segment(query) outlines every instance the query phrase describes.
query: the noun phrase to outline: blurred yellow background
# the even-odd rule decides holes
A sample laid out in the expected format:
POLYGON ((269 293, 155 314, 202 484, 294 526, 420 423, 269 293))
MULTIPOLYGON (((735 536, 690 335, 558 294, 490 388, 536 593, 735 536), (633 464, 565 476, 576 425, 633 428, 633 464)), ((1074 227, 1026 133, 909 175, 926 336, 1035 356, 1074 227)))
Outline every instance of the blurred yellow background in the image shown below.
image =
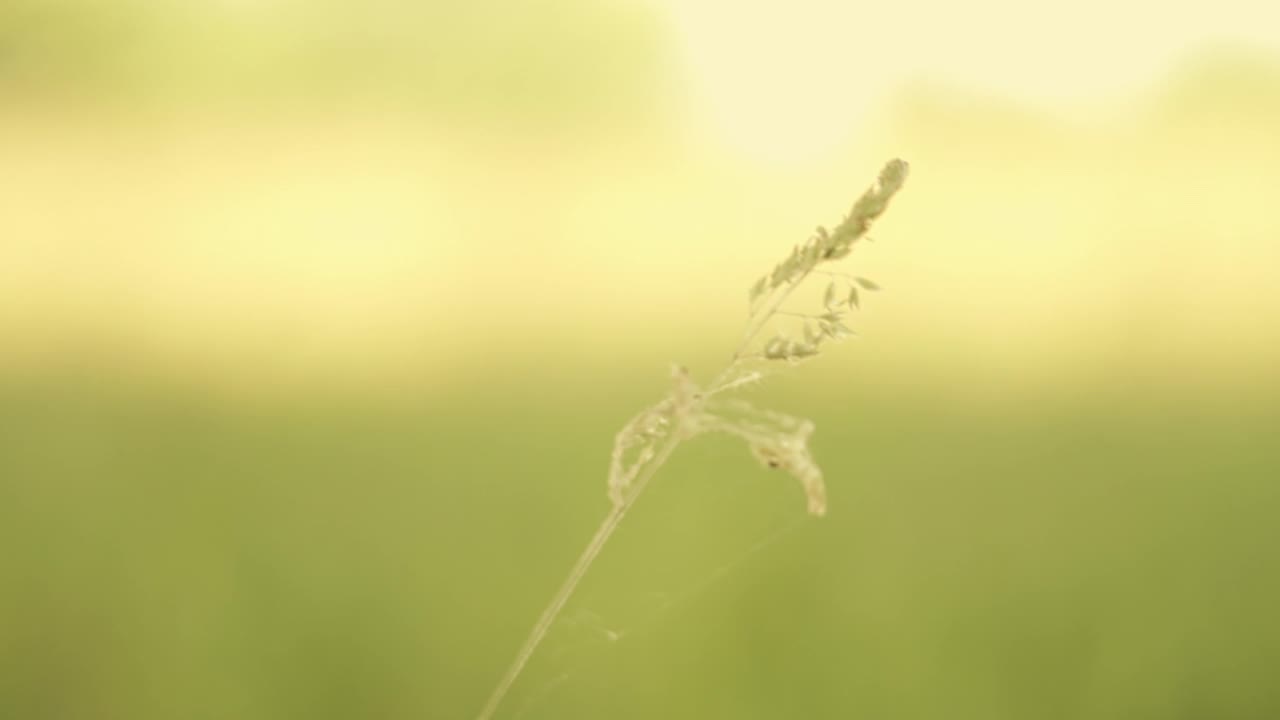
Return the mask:
POLYGON ((889 155, 913 161, 912 191, 885 224, 895 246, 865 259, 898 294, 869 320, 893 333, 885 352, 983 365, 1121 355, 1147 363, 1267 364, 1275 360, 1277 227, 1267 202, 1277 181, 1280 51, 1263 5, 1195 12, 1109 4, 1052 9, 1012 4, 867 8, 820 2, 740 8, 712 3, 481 3, 474 6, 263 2, 95 3, 18 1, 4 9, 1 263, 6 364, 94 336, 122 351, 260 376, 263 366, 382 375, 387 363, 419 378, 501 349, 542 344, 580 352, 579 333, 647 346, 689 324, 730 331, 743 283, 817 223, 831 223, 889 155))
MULTIPOLYGON (((891 156, 912 162, 908 185, 849 264, 884 285, 855 323, 863 338, 798 369, 765 395, 778 407, 818 419, 817 452, 833 486, 832 515, 676 611, 614 610, 652 629, 630 649, 574 642, 513 699, 528 717, 1272 717, 1280 708, 1270 669, 1280 656, 1274 571, 1280 424, 1280 11, 1267 2, 884 3, 579 0, 448 2, 236 0, 4 0, 0 23, 0 717, 468 717, 603 511, 603 470, 614 428, 662 390, 666 363, 682 360, 707 377, 739 335, 749 283, 819 224, 832 225, 891 156)), ((595 618, 619 599, 700 582, 799 501, 732 451, 714 444, 673 467, 666 498, 646 507, 580 611, 595 618)))

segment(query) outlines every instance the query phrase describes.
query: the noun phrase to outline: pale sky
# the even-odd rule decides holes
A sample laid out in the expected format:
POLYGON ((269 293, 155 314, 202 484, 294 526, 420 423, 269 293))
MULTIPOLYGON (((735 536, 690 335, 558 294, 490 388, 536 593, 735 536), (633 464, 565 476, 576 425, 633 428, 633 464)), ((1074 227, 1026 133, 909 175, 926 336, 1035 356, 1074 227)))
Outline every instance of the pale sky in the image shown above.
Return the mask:
POLYGON ((1154 2, 1150 0, 1083 0, 1049 3, 1020 0, 973 0, 951 3, 926 0, 741 2, 712 0, 655 0, 674 28, 696 118, 711 133, 764 160, 820 155, 846 139, 883 103, 887 94, 911 81, 939 84, 1014 100, 1062 115, 1105 111, 1138 97, 1189 55, 1217 48, 1246 48, 1280 53, 1280 4, 1272 0, 1218 0, 1214 2, 1154 2))
POLYGON ((68 335, 110 326, 139 346, 165 348, 188 362, 237 362, 255 372, 274 356, 320 364, 401 359, 419 373, 425 347, 431 362, 458 362, 521 338, 528 348, 577 349, 585 327, 599 348, 672 344, 672 316, 690 333, 739 312, 743 287, 817 223, 832 223, 888 157, 900 153, 913 163, 912 178, 883 225, 885 236, 858 261, 890 291, 866 318, 868 336, 893 334, 881 347, 925 357, 971 352, 987 365, 1026 353, 1073 362, 1088 351, 1265 359, 1277 351, 1276 222, 1268 189, 1280 183, 1280 143, 1264 117, 1232 129, 1151 127, 1130 113, 1199 53, 1228 47, 1280 57, 1279 0, 1168 4, 1084 0, 1057 6, 990 0, 951 4, 898 0, 877 5, 800 0, 772 4, 710 0, 599 0, 642 3, 665 12, 675 67, 682 80, 678 123, 694 142, 613 138, 549 140, 515 131, 506 138, 431 132, 419 119, 303 112, 232 122, 214 115, 197 123, 139 120, 137 126, 89 113, 51 123, 45 114, 0 113, 0 183, 10 201, 0 216, 0 339, 28 337, 34 353, 68 335), (878 147, 875 123, 893 94, 910 82, 953 88, 961 98, 1002 99, 1045 112, 1053 127, 1029 142, 948 125, 966 111, 936 114, 878 147), (1094 126, 1080 133, 1068 121, 1093 117, 1094 126), (1182 282, 1195 273, 1213 292, 1182 282))

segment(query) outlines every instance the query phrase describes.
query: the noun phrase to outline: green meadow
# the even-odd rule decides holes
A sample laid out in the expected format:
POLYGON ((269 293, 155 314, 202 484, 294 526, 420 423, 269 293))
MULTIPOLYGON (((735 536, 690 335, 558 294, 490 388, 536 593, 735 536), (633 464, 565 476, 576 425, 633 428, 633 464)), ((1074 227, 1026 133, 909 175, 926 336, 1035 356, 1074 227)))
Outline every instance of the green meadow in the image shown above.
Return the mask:
MULTIPOLYGON (((1280 584, 1274 571, 1280 467, 1276 386, 1179 389, 1140 381, 1021 396, 1017 402, 976 399, 943 382, 889 383, 865 376, 838 387, 791 378, 757 394, 783 409, 807 412, 819 424, 814 444, 832 494, 829 517, 809 519, 793 480, 760 468, 736 442, 709 438, 683 447, 610 545, 508 701, 507 716, 529 717, 1262 718, 1280 711, 1273 671, 1280 659, 1280 584)), ((328 393, 252 402, 142 379, 71 371, 4 384, 0 418, 0 585, 0 716, 19 718, 235 718, 468 717, 480 703, 607 507, 603 479, 612 432, 647 395, 661 392, 661 375, 618 365, 559 374, 515 367, 505 380, 399 393, 328 393)), ((857 361, 843 348, 830 363, 857 361)))

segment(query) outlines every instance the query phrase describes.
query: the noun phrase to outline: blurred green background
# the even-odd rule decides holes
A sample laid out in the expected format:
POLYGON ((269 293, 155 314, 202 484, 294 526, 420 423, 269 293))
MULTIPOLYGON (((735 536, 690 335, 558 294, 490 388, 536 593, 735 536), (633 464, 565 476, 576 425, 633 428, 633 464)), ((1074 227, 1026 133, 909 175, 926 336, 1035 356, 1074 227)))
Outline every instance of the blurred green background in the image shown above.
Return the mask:
POLYGON ((664 391, 670 361, 710 378, 740 333, 747 285, 819 223, 832 224, 890 156, 912 161, 908 186, 849 265, 885 286, 855 321, 862 337, 752 392, 753 402, 815 419, 814 451, 831 490, 829 517, 809 520, 795 482, 762 470, 735 441, 707 437, 682 448, 610 544, 499 715, 529 718, 1267 718, 1280 716, 1280 583, 1274 559, 1280 546, 1280 218, 1280 36, 1269 4, 1230 0, 1197 9, 1125 1, 1032 7, 1001 0, 864 7, 810 0, 773 5, 655 0, 429 3, 262 0, 6 0, 0 7, 0 718, 466 718, 474 715, 606 510, 604 479, 614 431, 664 391))

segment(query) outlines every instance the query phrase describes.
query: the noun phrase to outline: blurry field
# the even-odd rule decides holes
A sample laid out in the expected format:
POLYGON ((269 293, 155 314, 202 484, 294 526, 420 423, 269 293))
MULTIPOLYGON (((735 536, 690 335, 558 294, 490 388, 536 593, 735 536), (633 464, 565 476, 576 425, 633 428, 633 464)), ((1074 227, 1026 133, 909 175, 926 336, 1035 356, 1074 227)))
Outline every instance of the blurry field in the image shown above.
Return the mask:
MULTIPOLYGON (((1017 405, 960 403, 945 387, 885 390, 868 378, 829 391, 794 382, 769 397, 787 410, 808 409, 819 423, 816 450, 833 492, 831 517, 806 520, 798 487, 757 467, 737 444, 712 440, 689 446, 629 521, 512 701, 515 709, 537 696, 526 717, 1270 717, 1280 710, 1273 672, 1280 657, 1276 574, 1280 396, 1275 386, 1188 391, 1135 384, 1092 393, 1044 394, 1017 405), (635 630, 617 643, 602 642, 604 629, 635 630)), ((252 408, 168 387, 84 375, 32 377, 3 386, 0 525, 5 550, 0 608, 0 708, 4 717, 465 717, 471 714, 605 508, 602 475, 611 430, 655 384, 652 376, 626 372, 554 376, 526 371, 494 388, 467 387, 408 397, 315 398, 252 408)))
POLYGON ((884 286, 853 324, 863 337, 751 393, 760 404, 815 420, 814 452, 831 488, 830 516, 811 520, 793 480, 761 469, 738 443, 711 437, 683 446, 611 542, 498 717, 751 719, 802 718, 1280 718, 1280 523, 1280 215, 1280 53, 1265 9, 1230 0, 1201 11, 1083 2, 1049 21, 998 0, 966 5, 965 18, 906 2, 876 8, 814 1, 737 8, 669 0, 395 4, 10 0, 0 4, 0 719, 472 718, 607 509, 605 474, 614 431, 660 395, 672 360, 708 379, 740 332, 747 286, 818 223, 832 224, 890 156, 911 161, 912 178, 851 264, 884 286))

